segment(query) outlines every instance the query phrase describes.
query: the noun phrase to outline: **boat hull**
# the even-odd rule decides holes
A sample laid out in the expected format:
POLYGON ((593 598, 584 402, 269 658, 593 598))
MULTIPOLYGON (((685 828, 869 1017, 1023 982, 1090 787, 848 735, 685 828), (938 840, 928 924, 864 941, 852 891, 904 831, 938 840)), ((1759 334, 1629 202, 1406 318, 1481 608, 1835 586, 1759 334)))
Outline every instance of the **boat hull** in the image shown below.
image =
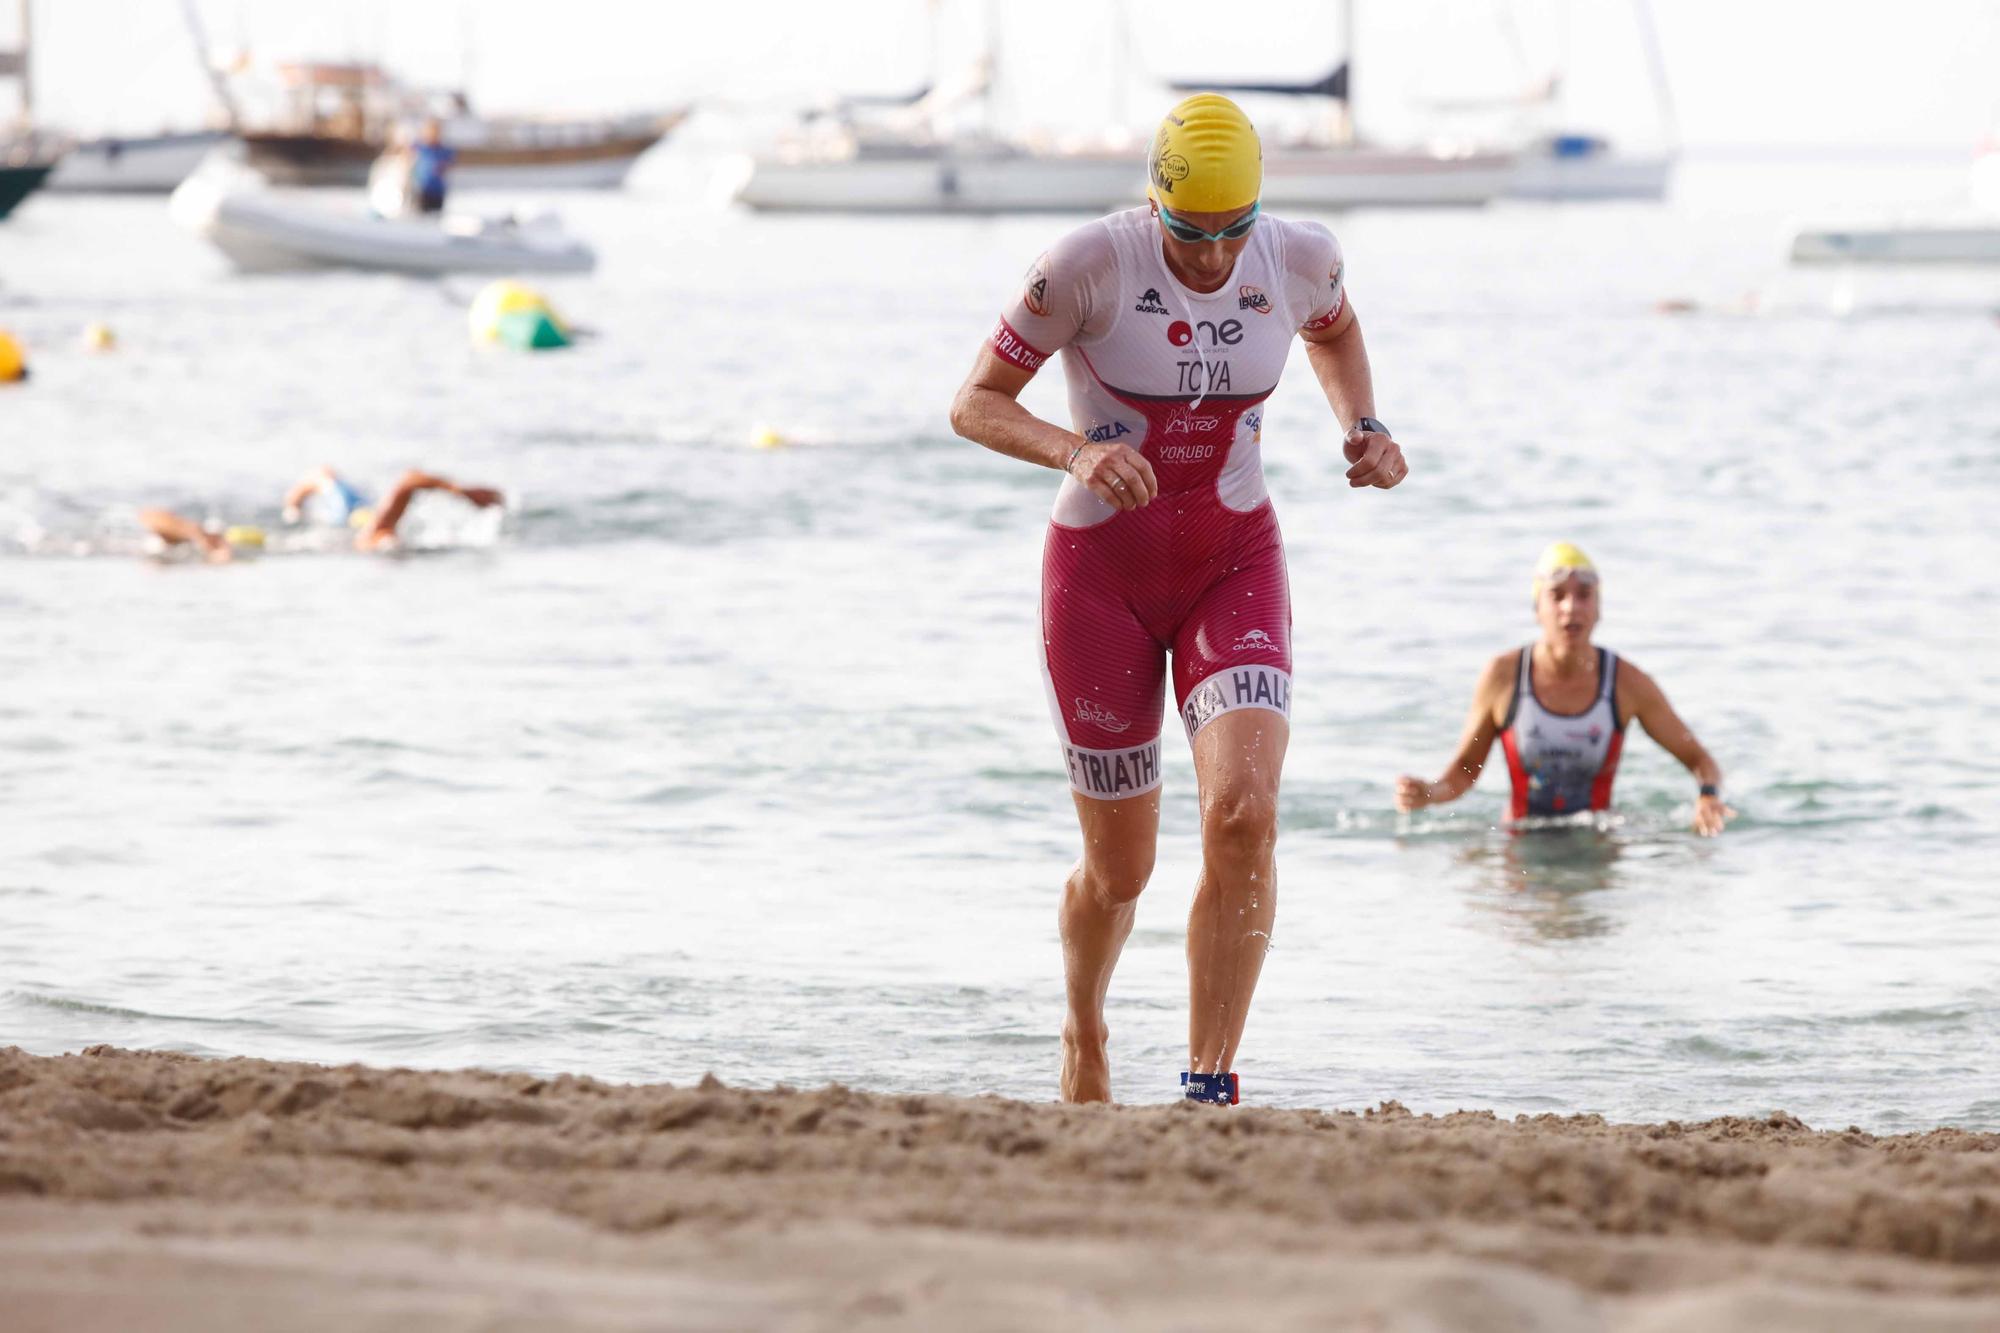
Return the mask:
POLYGON ((196 175, 173 194, 175 219, 213 243, 237 268, 251 273, 321 268, 348 268, 419 275, 458 273, 502 274, 588 272, 595 266, 595 255, 588 246, 543 227, 483 223, 476 219, 387 219, 358 211, 340 212, 258 189, 234 188, 196 175))
POLYGON ((13 166, 0 165, 0 219, 4 219, 30 195, 43 186, 52 169, 48 163, 35 165, 13 166))
POLYGON ((777 157, 755 158, 735 197, 750 208, 773 211, 884 213, 927 213, 1094 212, 1130 205, 1144 197, 1142 166, 1129 157, 1050 159, 1030 157, 982 157, 941 154, 823 161, 792 161, 777 157))
POLYGON ((1791 245, 1791 260, 1798 264, 1973 265, 2000 264, 2000 221, 1918 226, 1878 226, 1800 230, 1791 245))
MULTIPOLYGON (((677 115, 658 118, 644 131, 594 137, 570 136, 570 140, 538 144, 458 145, 449 180, 453 190, 520 189, 612 189, 621 187, 638 158, 662 139, 681 118, 677 115)), ((329 135, 256 132, 243 135, 249 164, 274 184, 299 187, 365 187, 372 164, 388 148, 384 140, 329 135)))
POLYGON ((225 143, 230 136, 220 130, 119 139, 98 139, 78 143, 67 152, 46 186, 55 192, 138 193, 168 194, 193 172, 207 153, 225 143))
POLYGON ((1503 153, 1439 154, 1363 148, 1293 149, 1279 148, 1266 151, 1262 200, 1275 208, 1440 207, 1476 207, 1485 205, 1508 188, 1515 165, 1514 155, 1503 153))
MULTIPOLYGON (((968 155, 943 153, 799 161, 772 154, 754 159, 736 195, 740 202, 760 210, 953 213, 1090 212, 1129 206, 1145 198, 1143 165, 1130 156, 968 155)), ((1369 206, 1458 207, 1483 205, 1505 189, 1514 161, 1508 154, 1437 155, 1366 149, 1267 151, 1262 199, 1271 206, 1334 209, 1369 206)))
POLYGON ((1677 160, 1670 153, 1642 154, 1609 151, 1573 157, 1543 152, 1523 153, 1505 190, 1508 198, 1551 201, 1657 201, 1665 199, 1677 160))

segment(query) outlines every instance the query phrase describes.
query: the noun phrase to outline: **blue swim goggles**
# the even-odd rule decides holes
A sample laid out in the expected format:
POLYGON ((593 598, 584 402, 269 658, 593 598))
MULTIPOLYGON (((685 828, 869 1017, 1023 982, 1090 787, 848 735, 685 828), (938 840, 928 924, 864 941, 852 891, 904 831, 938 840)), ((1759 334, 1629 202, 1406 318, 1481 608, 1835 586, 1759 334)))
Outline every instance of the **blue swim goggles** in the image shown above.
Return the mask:
POLYGON ((1261 199, 1253 204, 1250 212, 1235 222, 1217 232, 1209 233, 1173 216, 1164 204, 1158 205, 1161 222, 1174 239, 1186 243, 1213 242, 1239 239, 1248 234, 1261 212, 1261 199))

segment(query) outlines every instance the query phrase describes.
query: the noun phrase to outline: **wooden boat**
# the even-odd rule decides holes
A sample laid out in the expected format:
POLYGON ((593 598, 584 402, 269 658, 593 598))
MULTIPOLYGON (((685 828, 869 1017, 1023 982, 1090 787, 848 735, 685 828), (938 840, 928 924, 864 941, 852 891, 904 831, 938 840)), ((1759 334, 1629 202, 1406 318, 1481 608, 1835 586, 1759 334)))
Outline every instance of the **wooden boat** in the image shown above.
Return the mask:
POLYGON ((441 123, 444 142, 458 154, 450 172, 452 189, 618 188, 638 158, 686 119, 687 108, 616 118, 496 118, 473 115, 461 96, 428 94, 403 87, 376 65, 309 64, 279 66, 285 108, 270 124, 243 128, 249 164, 274 184, 309 187, 366 185, 371 164, 393 145, 398 129, 435 116, 441 123))

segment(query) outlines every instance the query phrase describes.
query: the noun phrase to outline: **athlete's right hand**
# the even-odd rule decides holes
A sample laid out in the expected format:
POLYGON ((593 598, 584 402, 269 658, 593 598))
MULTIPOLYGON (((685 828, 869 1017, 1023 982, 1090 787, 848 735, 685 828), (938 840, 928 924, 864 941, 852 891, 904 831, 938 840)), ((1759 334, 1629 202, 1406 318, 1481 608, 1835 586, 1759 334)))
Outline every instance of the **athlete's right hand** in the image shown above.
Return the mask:
POLYGON ((1399 811, 1407 812, 1421 809, 1431 804, 1433 800, 1430 783, 1417 777, 1405 775, 1396 779, 1396 804, 1399 811))
POLYGON ((1120 442, 1083 444, 1068 466, 1069 475, 1116 509, 1129 510, 1143 507, 1157 495, 1158 483, 1151 465, 1141 454, 1120 442))

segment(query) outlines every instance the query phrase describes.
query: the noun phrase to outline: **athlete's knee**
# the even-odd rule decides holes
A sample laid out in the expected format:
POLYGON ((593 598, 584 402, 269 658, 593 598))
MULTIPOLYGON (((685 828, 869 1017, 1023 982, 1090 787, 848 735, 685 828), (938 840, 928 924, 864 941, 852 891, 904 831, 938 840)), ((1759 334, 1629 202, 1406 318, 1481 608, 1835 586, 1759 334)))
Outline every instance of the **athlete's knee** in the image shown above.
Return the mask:
POLYGON ((1204 848, 1211 855, 1255 856, 1267 854, 1275 844, 1277 829, 1277 802, 1275 793, 1243 788, 1226 788, 1203 800, 1202 811, 1202 832, 1204 848))
POLYGON ((1121 907, 1137 899, 1148 883, 1154 867, 1154 851, 1149 849, 1118 854, 1087 853, 1073 876, 1079 887, 1094 903, 1103 908, 1121 907))

